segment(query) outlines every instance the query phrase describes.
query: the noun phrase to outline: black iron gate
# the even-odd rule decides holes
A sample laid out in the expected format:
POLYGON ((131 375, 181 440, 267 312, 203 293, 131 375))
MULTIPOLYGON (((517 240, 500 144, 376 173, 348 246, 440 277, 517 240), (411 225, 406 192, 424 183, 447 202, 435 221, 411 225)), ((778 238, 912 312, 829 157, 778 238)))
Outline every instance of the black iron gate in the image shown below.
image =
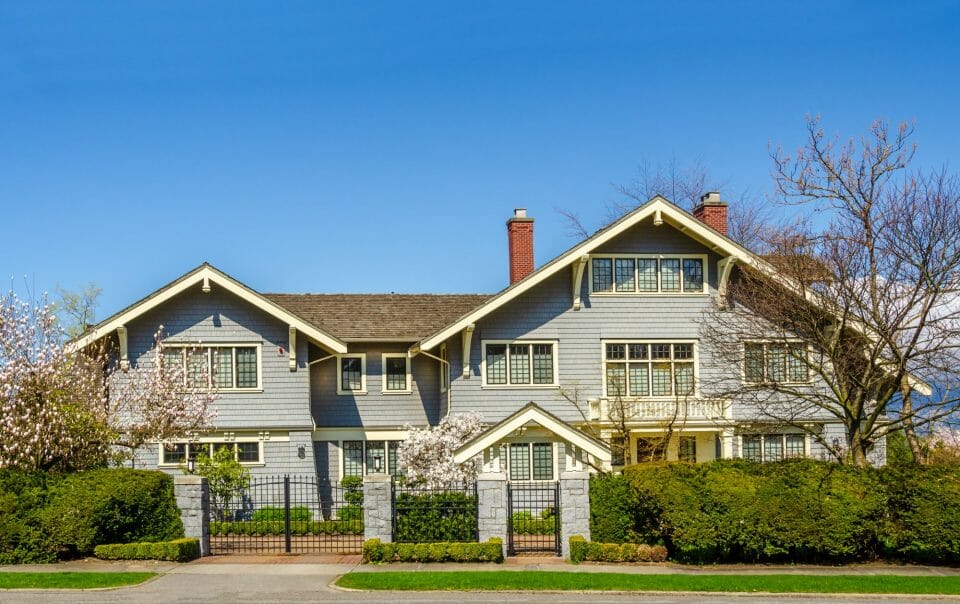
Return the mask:
POLYGON ((285 475, 272 477, 252 477, 246 487, 234 489, 221 489, 211 486, 210 516, 211 554, 258 553, 360 553, 363 540, 363 499, 362 484, 344 486, 310 476, 285 475))
POLYGON ((560 556, 560 499, 558 482, 534 483, 521 483, 511 482, 507 484, 508 494, 508 512, 507 516, 508 554, 513 555, 528 553, 549 553, 560 556))

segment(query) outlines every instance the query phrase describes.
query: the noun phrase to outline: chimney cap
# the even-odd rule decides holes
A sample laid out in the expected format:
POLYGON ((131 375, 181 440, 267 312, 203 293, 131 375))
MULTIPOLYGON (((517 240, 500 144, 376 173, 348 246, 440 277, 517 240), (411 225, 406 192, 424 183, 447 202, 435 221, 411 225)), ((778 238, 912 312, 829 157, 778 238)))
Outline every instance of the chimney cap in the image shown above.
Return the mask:
POLYGON ((508 225, 515 222, 533 222, 533 218, 527 216, 527 212, 526 208, 514 208, 514 214, 507 222, 508 225))
POLYGON ((727 206, 726 202, 722 201, 721 197, 719 192, 712 191, 714 192, 708 192, 701 196, 700 201, 700 205, 709 205, 716 206, 720 205, 727 206))

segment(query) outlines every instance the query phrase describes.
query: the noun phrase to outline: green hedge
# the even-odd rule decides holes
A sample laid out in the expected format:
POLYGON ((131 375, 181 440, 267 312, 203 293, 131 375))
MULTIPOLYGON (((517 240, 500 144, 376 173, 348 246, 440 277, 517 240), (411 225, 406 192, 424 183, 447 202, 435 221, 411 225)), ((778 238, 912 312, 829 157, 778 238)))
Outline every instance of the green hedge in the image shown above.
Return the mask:
POLYGON ((172 477, 160 472, 117 468, 93 470, 65 475, 28 473, 6 470, 0 472, 0 563, 36 563, 92 554, 96 545, 121 542, 164 541, 183 537, 183 529, 174 497, 172 477))
POLYGON ((896 467, 860 469, 812 460, 793 460, 764 465, 730 460, 702 464, 644 464, 625 468, 623 476, 598 476, 591 481, 591 534, 598 542, 663 544, 676 561, 699 563, 730 562, 848 562, 881 558, 913 562, 960 563, 960 470, 942 467, 896 467))
MULTIPOLYGON (((267 506, 254 511, 251 516, 251 521, 255 522, 274 521, 285 521, 285 510, 281 507, 277 507, 267 506)), ((290 509, 290 521, 304 521, 308 522, 312 520, 312 514, 308 508, 304 506, 292 506, 290 509)))
POLYGON ((200 557, 200 547, 199 540, 195 538, 183 538, 170 541, 98 545, 94 549, 94 555, 98 558, 105 560, 162 560, 180 562, 187 562, 200 557))
POLYGON ((475 496, 459 492, 446 492, 421 494, 409 493, 398 493, 395 499, 396 531, 396 541, 411 543, 452 542, 468 542, 476 539, 477 521, 477 500, 475 496))
POLYGON ((662 562, 666 560, 668 553, 666 547, 659 545, 650 546, 645 544, 627 543, 610 543, 588 542, 581 536, 572 536, 569 541, 570 547, 570 562, 577 564, 584 561, 609 562, 662 562))
MULTIPOLYGON (((285 521, 244 521, 222 522, 215 521, 210 523, 210 532, 211 536, 234 535, 285 535, 285 521)), ((290 521, 291 535, 318 535, 322 534, 339 535, 356 535, 363 534, 364 530, 363 522, 358 521, 290 521)))
POLYGON ((514 534, 529 535, 551 535, 555 533, 556 529, 556 519, 552 508, 543 510, 539 517, 535 517, 530 511, 522 511, 514 513, 512 517, 511 527, 514 534))
POLYGON ((378 539, 365 540, 362 551, 363 563, 413 562, 503 562, 503 544, 501 539, 493 538, 484 543, 452 542, 426 543, 383 543, 378 539))

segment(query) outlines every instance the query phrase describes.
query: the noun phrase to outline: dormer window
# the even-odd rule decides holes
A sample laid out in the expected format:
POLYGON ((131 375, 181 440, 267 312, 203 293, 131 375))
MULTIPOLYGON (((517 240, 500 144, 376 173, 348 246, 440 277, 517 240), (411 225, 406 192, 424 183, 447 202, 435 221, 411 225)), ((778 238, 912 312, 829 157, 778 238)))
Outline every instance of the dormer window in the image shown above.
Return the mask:
POLYGON ((707 255, 679 255, 675 256, 657 255, 612 255, 610 256, 592 256, 590 267, 590 280, 592 293, 603 294, 619 294, 676 293, 699 294, 706 293, 705 270, 707 255))

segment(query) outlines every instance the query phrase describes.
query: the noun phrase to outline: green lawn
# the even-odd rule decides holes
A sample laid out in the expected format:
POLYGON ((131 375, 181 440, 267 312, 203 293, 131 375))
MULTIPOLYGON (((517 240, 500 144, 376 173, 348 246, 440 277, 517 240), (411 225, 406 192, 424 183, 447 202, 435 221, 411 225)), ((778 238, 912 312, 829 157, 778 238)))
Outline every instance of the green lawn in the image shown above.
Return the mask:
POLYGON ((141 583, 155 576, 154 572, 0 572, 0 589, 44 589, 48 588, 71 589, 84 589, 126 586, 141 583))
POLYGON ((669 591, 810 593, 960 594, 960 576, 912 577, 885 575, 728 575, 636 574, 540 571, 354 572, 346 574, 337 581, 337 585, 347 588, 370 590, 559 590, 669 591))

